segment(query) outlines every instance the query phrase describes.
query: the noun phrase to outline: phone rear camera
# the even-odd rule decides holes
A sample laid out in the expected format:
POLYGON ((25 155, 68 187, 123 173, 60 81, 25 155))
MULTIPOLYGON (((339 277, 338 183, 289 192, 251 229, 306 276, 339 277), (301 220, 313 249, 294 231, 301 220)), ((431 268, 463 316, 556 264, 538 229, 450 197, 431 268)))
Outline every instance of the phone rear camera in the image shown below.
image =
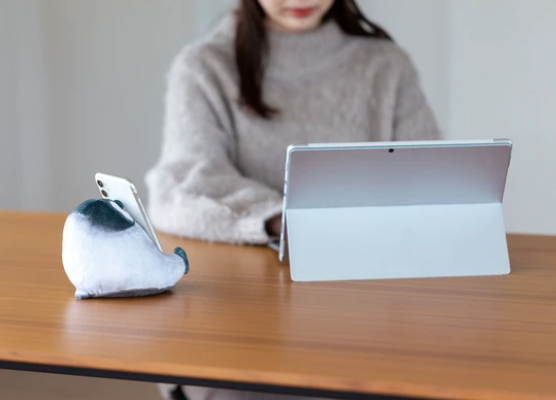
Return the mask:
POLYGON ((389 153, 394 153, 394 149, 389 149, 389 153))
POLYGON ((104 190, 102 190, 101 193, 103 197, 108 197, 108 195, 106 191, 104 190))
POLYGON ((102 181, 98 180, 97 181, 97 185, 102 188, 103 186, 104 188, 104 185, 102 181))

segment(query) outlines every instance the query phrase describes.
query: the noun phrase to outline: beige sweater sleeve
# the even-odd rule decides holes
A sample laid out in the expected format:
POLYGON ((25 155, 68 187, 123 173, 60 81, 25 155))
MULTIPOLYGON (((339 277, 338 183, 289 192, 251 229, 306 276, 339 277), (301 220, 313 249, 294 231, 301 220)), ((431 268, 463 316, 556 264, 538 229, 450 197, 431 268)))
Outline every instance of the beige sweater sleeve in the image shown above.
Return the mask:
POLYGON ((210 85, 203 73, 197 70, 191 70, 186 58, 175 60, 168 76, 164 133, 161 157, 155 167, 148 172, 146 178, 149 194, 148 208, 152 222, 156 229, 170 234, 210 241, 235 243, 264 244, 269 239, 265 230, 265 221, 271 217, 280 214, 282 207, 282 194, 242 175, 234 164, 235 150, 233 133, 229 130, 219 107, 222 95, 215 92, 214 85, 210 85))
POLYGON ((397 93, 397 99, 394 120, 394 139, 397 141, 414 140, 441 140, 443 136, 439 129, 434 115, 421 88, 418 72, 407 54, 401 52, 400 54, 404 60, 399 64, 403 66, 398 84, 397 93))

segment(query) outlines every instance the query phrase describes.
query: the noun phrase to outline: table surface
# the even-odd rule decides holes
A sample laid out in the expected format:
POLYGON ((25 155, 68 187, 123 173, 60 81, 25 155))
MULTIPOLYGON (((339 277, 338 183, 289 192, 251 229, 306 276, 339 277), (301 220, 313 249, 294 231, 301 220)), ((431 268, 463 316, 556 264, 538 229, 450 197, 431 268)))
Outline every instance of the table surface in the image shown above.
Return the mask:
POLYGON ((172 292, 151 298, 77 301, 61 264, 61 235, 65 215, 0 211, 0 367, 43 371, 279 391, 347 397, 373 394, 452 399, 556 399, 556 237, 509 236, 512 272, 509 276, 462 278, 326 283, 291 283, 288 266, 280 265, 273 250, 195 242, 160 236, 167 251, 180 244, 190 253, 191 272, 181 280, 172 292))

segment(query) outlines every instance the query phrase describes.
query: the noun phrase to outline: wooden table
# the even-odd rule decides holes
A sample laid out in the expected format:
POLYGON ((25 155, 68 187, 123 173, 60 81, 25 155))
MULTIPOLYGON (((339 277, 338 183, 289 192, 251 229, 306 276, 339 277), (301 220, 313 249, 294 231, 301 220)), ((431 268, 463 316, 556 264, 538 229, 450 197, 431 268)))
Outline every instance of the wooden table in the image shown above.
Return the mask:
POLYGON ((179 244, 189 251, 192 267, 190 275, 184 277, 172 293, 143 299, 77 301, 73 296, 73 287, 66 277, 61 264, 61 234, 65 215, 0 212, 0 367, 5 368, 266 391, 358 399, 372 394, 447 399, 556 399, 556 238, 510 236, 512 275, 495 277, 300 284, 291 282, 288 268, 277 263, 275 252, 262 248, 246 248, 193 242, 161 237, 167 250, 179 244))

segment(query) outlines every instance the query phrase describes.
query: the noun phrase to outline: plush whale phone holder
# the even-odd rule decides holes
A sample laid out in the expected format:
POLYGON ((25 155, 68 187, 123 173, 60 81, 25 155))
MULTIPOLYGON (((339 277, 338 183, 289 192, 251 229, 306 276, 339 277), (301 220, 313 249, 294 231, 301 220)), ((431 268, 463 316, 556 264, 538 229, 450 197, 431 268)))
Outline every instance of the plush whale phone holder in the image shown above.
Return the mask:
POLYGON ((124 209, 120 202, 103 199, 92 199, 84 202, 74 209, 66 220, 63 231, 62 258, 64 269, 69 279, 76 289, 75 296, 79 299, 107 297, 135 297, 152 295, 164 292, 172 288, 189 269, 189 263, 185 251, 177 246, 173 254, 166 254, 160 251, 140 225, 136 223, 124 209))

